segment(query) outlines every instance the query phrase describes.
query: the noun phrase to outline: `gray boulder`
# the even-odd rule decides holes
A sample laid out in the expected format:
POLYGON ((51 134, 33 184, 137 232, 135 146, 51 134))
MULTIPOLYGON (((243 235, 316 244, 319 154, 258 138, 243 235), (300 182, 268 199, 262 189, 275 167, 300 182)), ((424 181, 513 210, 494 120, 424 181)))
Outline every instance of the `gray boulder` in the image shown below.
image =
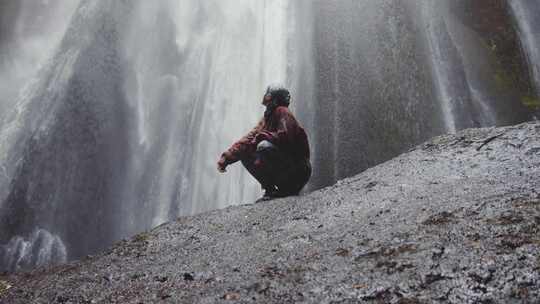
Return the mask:
POLYGON ((106 253, 58 267, 0 277, 0 281, 11 288, 0 289, 0 302, 9 303, 328 303, 539 303, 540 297, 540 123, 535 122, 504 128, 473 129, 438 137, 397 158, 314 193, 256 204, 231 207, 177 220, 119 243, 106 253))

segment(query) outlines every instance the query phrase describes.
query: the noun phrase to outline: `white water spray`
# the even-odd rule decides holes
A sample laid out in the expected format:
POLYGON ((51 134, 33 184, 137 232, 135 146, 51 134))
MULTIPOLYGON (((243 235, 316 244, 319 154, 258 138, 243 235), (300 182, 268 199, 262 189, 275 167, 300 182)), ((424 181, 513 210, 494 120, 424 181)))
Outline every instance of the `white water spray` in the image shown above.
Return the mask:
POLYGON ((450 70, 452 65, 447 52, 449 42, 443 39, 449 39, 443 14, 438 10, 437 3, 431 1, 423 6, 424 20, 426 20, 426 30, 428 34, 428 42, 431 52, 433 75, 435 78, 435 84, 437 88, 438 98, 441 105, 442 115, 444 121, 448 132, 453 133, 457 132, 456 122, 456 118, 454 114, 454 94, 450 82, 453 75, 450 70))

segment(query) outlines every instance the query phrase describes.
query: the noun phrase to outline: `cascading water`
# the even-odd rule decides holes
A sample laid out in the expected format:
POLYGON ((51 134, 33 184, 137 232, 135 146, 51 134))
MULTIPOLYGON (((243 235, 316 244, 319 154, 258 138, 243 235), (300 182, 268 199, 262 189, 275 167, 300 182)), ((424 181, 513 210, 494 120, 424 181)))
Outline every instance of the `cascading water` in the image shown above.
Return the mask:
POLYGON ((0 245, 0 261, 5 269, 9 271, 14 271, 39 267, 49 265, 51 262, 60 263, 67 261, 67 252, 65 246, 59 237, 51 234, 45 230, 39 229, 32 233, 28 239, 17 236, 13 238, 5 245, 0 245))
MULTIPOLYGON (((263 111, 260 101, 266 84, 282 81, 292 87, 294 111, 308 131, 313 151, 314 174, 309 188, 319 188, 381 162, 434 135, 469 127, 512 123, 530 119, 535 111, 523 105, 520 89, 530 86, 529 78, 504 77, 523 61, 517 51, 500 60, 492 41, 507 42, 515 50, 513 38, 496 36, 496 26, 472 23, 466 17, 468 1, 326 0, 200 0, 126 1, 102 0, 19 2, 9 0, 0 6, 21 12, 17 17, 3 17, 0 32, 0 78, 5 85, 0 88, 1 109, 6 110, 0 134, 0 271, 25 269, 75 258, 100 250, 117 240, 175 218, 233 204, 252 202, 260 192, 256 182, 238 165, 229 167, 228 174, 218 175, 215 164, 221 152, 256 124, 263 111), (44 25, 21 31, 38 14, 44 25)), ((519 22, 522 44, 528 47, 529 69, 538 51, 534 21, 528 17, 519 22)), ((507 22, 506 9, 496 8, 502 17, 496 22, 507 22)), ((524 16, 513 1, 515 16, 524 16)), ((492 9, 488 3, 479 7, 492 9)))
POLYGON ((0 218, 4 260, 2 267, 11 270, 42 264, 43 257, 50 257, 51 261, 63 261, 66 257, 58 254, 35 255, 32 233, 37 230, 50 232, 55 241, 39 250, 62 252, 58 247, 65 242, 69 258, 75 258, 101 248, 120 238, 157 225, 178 216, 200 212, 235 203, 253 201, 259 193, 256 182, 238 167, 231 167, 227 175, 217 176, 215 164, 221 152, 255 125, 263 110, 260 101, 266 83, 286 81, 287 2, 282 0, 262 1, 187 1, 144 1, 82 1, 55 55, 39 73, 39 80, 26 88, 26 94, 20 97, 2 132, 2 164, 7 166, 2 184, 0 218))
POLYGON ((528 56, 530 70, 535 82, 537 94, 540 94, 540 13, 540 3, 535 0, 508 0, 514 14, 519 31, 523 47, 528 56))
POLYGON ((196 213, 238 202, 249 202, 255 199, 259 191, 254 180, 236 165, 225 175, 216 177, 216 160, 227 147, 255 125, 263 110, 259 100, 266 83, 286 80, 286 41, 280 37, 286 37, 285 0, 261 1, 206 1, 202 3, 195 1, 174 1, 154 3, 141 2, 136 11, 134 21, 127 35, 126 59, 131 62, 133 78, 128 80, 126 91, 136 110, 135 144, 131 149, 129 182, 124 201, 134 201, 142 197, 156 205, 151 222, 155 225, 180 215, 196 213), (154 37, 150 44, 147 37, 154 37))
POLYGON ((467 115, 471 112, 465 110, 470 99, 469 93, 466 88, 466 78, 462 66, 461 58, 457 55, 457 49, 448 29, 444 5, 444 1, 429 1, 422 4, 423 11, 422 20, 426 20, 426 31, 432 63, 435 87, 438 94, 437 98, 440 102, 442 115, 446 128, 447 132, 454 133, 458 130, 472 125, 468 122, 460 126, 459 121, 463 119, 463 115, 467 115))
POLYGON ((4 118, 5 110, 11 108, 26 84, 33 81, 40 66, 45 64, 57 47, 60 40, 63 36, 73 13, 78 4, 78 0, 66 2, 54 1, 49 4, 45 1, 23 0, 4 0, 0 5, 0 93, 0 108, 4 110, 0 112, 0 121, 4 118))

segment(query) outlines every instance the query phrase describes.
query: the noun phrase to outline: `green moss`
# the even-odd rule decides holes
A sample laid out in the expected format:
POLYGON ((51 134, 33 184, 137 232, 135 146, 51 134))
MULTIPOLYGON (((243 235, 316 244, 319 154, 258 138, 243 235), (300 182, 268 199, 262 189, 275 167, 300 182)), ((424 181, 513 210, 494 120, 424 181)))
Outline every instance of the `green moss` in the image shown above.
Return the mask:
POLYGON ((497 69, 494 76, 494 79, 498 87, 505 89, 511 87, 513 82, 511 78, 507 76, 507 75, 503 70, 497 69))
MULTIPOLYGON (((497 88, 502 91, 528 92, 524 94, 532 94, 532 85, 527 73, 520 56, 517 55, 513 47, 501 47, 493 40, 488 38, 481 39, 482 46, 487 50, 488 58, 494 69, 493 80, 497 88)), ((498 39, 500 43, 507 43, 516 37, 511 36, 507 37, 505 36, 498 39)), ((530 104, 530 101, 538 98, 527 97, 527 103, 523 102, 525 104, 530 104)), ((536 102, 533 102, 534 106, 532 107, 537 107, 536 102)))
POLYGON ((526 106, 527 107, 535 109, 540 109, 540 98, 535 96, 523 96, 521 99, 522 104, 526 106))
POLYGON ((518 75, 516 75, 516 71, 503 63, 503 58, 501 58, 501 54, 497 54, 497 47, 495 43, 491 40, 486 38, 481 39, 482 46, 488 51, 489 60, 494 67, 495 71, 493 77, 494 81, 498 88, 506 90, 515 86, 518 75))

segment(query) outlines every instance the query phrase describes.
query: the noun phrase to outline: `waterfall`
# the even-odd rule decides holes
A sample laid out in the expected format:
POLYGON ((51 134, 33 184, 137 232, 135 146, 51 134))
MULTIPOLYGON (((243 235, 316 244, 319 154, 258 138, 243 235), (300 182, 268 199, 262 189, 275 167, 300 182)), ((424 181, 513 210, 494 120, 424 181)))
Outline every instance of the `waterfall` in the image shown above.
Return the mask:
MULTIPOLYGON (((537 93, 540 95, 540 20, 538 16, 540 16, 540 2, 533 0, 508 0, 511 8, 514 14, 519 31, 521 41, 524 49, 528 57, 530 71, 535 81, 537 93)), ((536 105, 540 108, 540 103, 536 105)))
POLYGON ((1 11, 0 16, 1 20, 12 23, 0 24, 0 74, 0 109, 0 122, 5 116, 6 110, 13 106, 25 89, 25 84, 34 82, 37 74, 50 58, 61 40, 70 21, 70 18, 78 4, 77 0, 65 2, 61 1, 53 1, 49 4, 44 1, 24 0, 4 0, 0 6, 1 11))
POLYGON ((462 1, 338 0, 197 0, 127 1, 105 0, 56 1, 6 0, 0 4, 0 217, 0 271, 21 270, 78 258, 102 250, 116 241, 175 218, 233 205, 253 202, 261 192, 257 182, 238 164, 229 167, 225 175, 218 174, 216 164, 220 154, 255 125, 265 111, 260 101, 267 85, 278 81, 290 86, 293 97, 291 108, 308 131, 313 154, 313 176, 308 189, 318 189, 384 161, 433 136, 475 126, 488 126, 515 123, 535 117, 534 96, 524 91, 538 81, 538 25, 533 13, 539 7, 533 2, 510 0, 511 7, 496 7, 486 3, 462 1), (485 24, 467 16, 470 10, 487 10, 485 24), (513 15, 520 33, 515 35, 509 9, 513 15), (520 54, 518 43, 524 47, 526 60, 520 54), (508 29, 503 36, 498 29, 508 29))
POLYGON ((14 237, 5 245, 0 245, 0 261, 6 271, 15 271, 19 270, 39 267, 48 265, 52 263, 62 263, 67 261, 67 254, 65 246, 59 237, 51 234, 47 231, 42 229, 36 229, 27 240, 19 236, 14 237))
POLYGON ((125 200, 131 201, 143 196, 157 205, 151 220, 153 226, 180 215, 191 214, 229 205, 235 202, 252 202, 260 192, 255 181, 238 166, 231 166, 227 174, 216 177, 216 163, 219 155, 254 126, 264 110, 260 104, 262 93, 269 82, 286 82, 287 0, 255 1, 164 1, 157 3, 140 2, 127 35, 126 59, 132 62, 133 78, 128 80, 127 89, 131 106, 135 109, 136 139, 130 155, 130 185, 138 185, 133 189, 128 189, 125 200), (144 187, 146 193, 140 193, 140 187, 144 187))
MULTIPOLYGON (((139 1, 121 2, 104 0, 83 2, 73 11, 72 23, 65 23, 61 43, 47 56, 43 55, 44 66, 21 94, 0 133, 2 144, 0 156, 4 179, 0 185, 0 239, 5 245, 2 269, 11 270, 42 265, 43 259, 59 262, 99 250, 116 240, 183 215, 197 213, 229 205, 254 201, 260 192, 255 180, 237 165, 230 167, 227 174, 218 176, 216 163, 221 153, 254 126, 264 111, 261 101, 266 85, 275 82, 287 82, 288 0, 248 1, 139 1), (33 249, 50 243, 31 241, 37 228, 54 236, 53 248, 65 247, 66 254, 35 255, 38 251, 55 251, 49 248, 33 249)), ((27 60, 12 53, 13 60, 27 60)))
POLYGON ((451 71, 453 64, 449 53, 451 44, 450 38, 448 35, 444 18, 440 13, 440 3, 432 2, 425 6, 428 21, 426 25, 432 61, 433 70, 438 98, 441 102, 442 115, 447 131, 454 134, 457 130, 456 121, 456 114, 454 108, 456 103, 453 99, 453 95, 454 91, 450 82, 454 79, 451 71))

